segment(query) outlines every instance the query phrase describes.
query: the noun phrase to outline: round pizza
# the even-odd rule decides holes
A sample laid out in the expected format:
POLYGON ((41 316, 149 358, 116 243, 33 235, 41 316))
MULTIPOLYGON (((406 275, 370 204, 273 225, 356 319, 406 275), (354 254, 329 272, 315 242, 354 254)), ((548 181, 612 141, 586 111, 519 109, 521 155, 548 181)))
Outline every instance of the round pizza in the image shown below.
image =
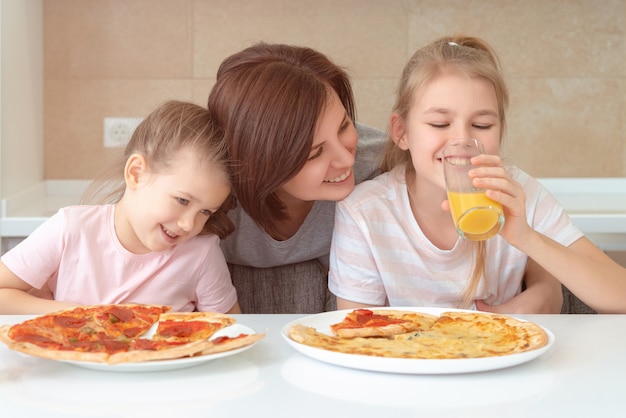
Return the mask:
POLYGON ((332 336, 301 324, 294 325, 288 332, 290 338, 299 343, 318 348, 343 353, 398 358, 435 359, 457 359, 499 356, 525 352, 543 347, 548 343, 548 336, 544 329, 536 324, 503 315, 476 312, 458 311, 444 312, 438 316, 408 311, 358 309, 347 313, 342 321, 330 325, 332 336))
POLYGON ((235 323, 235 319, 227 315, 213 312, 170 312, 171 306, 133 304, 82 306, 36 317, 15 325, 0 326, 0 340, 13 350, 40 357, 51 359, 107 363, 111 364, 180 358, 222 352, 249 345, 263 338, 263 334, 241 334, 234 337, 219 337, 210 339, 216 332, 235 323))

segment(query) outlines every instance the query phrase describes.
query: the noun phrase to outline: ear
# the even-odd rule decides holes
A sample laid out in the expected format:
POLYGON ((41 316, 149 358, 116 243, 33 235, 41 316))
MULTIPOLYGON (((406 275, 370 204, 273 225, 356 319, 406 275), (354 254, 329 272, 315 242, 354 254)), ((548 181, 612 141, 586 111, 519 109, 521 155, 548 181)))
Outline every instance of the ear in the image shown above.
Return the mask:
POLYGON ((125 165, 124 174, 125 181, 128 188, 135 189, 138 185, 142 177, 147 171, 147 162, 145 158, 142 154, 135 153, 130 156, 127 160, 125 165))
POLYGON ((394 112, 391 117, 390 122, 390 129, 391 137, 394 142, 400 149, 404 150, 408 150, 408 142, 406 136, 406 132, 405 121, 398 114, 394 112))

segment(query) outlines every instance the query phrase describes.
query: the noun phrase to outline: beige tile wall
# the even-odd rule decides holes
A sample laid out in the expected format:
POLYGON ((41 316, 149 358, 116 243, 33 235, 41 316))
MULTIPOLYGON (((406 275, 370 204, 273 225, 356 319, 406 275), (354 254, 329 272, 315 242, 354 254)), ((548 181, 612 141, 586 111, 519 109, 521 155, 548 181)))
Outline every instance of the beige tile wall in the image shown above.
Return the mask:
POLYGON ((490 41, 499 53, 509 82, 512 97, 504 156, 536 176, 626 176, 626 0, 262 0, 44 0, 44 148, 46 178, 92 178, 105 166, 113 151, 102 147, 102 123, 105 116, 144 116, 160 102, 172 98, 205 104, 221 59, 259 40, 313 46, 347 68, 353 77, 359 121, 385 129, 399 72, 413 50, 437 37, 456 32, 478 35, 490 41))

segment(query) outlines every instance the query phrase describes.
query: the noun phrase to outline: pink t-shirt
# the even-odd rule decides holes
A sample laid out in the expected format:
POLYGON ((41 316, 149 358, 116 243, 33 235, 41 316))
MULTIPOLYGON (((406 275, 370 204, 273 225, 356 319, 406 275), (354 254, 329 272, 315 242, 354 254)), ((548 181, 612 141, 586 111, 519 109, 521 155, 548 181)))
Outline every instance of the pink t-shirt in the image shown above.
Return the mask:
POLYGON ((23 241, 2 257, 2 261, 13 273, 32 286, 39 289, 48 284, 55 300, 84 304, 139 303, 169 305, 175 311, 208 311, 227 312, 235 303, 237 298, 220 245, 219 237, 212 235, 201 235, 164 251, 138 255, 127 251, 118 240, 114 228, 114 205, 69 206, 60 210, 23 241))

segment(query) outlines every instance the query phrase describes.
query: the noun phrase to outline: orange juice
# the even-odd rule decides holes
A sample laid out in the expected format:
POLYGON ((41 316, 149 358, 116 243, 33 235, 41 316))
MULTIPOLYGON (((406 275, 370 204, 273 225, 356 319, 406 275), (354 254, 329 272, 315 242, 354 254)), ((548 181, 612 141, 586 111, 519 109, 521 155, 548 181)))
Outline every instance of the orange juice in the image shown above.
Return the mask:
POLYGON ((448 192, 448 198, 450 205, 451 213, 457 229, 462 236, 468 239, 475 240, 485 240, 493 236, 499 232, 503 224, 502 206, 498 203, 486 197, 484 190, 468 193, 448 192))

